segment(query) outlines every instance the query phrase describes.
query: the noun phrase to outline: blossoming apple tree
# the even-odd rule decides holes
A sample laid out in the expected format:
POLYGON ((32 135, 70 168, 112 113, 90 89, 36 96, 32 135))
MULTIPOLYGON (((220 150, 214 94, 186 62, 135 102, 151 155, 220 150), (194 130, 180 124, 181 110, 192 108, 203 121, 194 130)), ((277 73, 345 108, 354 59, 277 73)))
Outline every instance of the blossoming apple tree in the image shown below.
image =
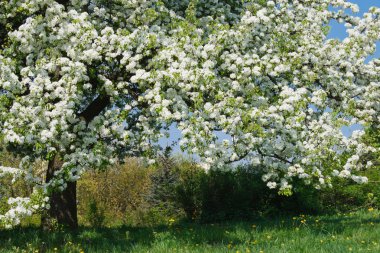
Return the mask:
POLYGON ((342 127, 359 124, 363 127, 377 127, 380 120, 380 59, 367 60, 373 54, 380 35, 380 9, 372 8, 362 17, 354 16, 359 7, 344 0, 183 0, 55 0, 2 0, 0 7, 0 116, 1 140, 9 149, 23 158, 19 168, 0 167, 0 176, 11 175, 34 186, 32 196, 8 199, 9 211, 0 215, 3 224, 11 226, 19 223, 21 218, 37 212, 46 212, 61 223, 76 227, 75 183, 83 172, 91 168, 104 168, 127 156, 137 155, 152 158, 158 149, 156 143, 165 133, 164 129, 175 123, 182 132, 181 149, 200 156, 202 166, 206 169, 213 169, 241 159, 265 169, 263 179, 270 188, 276 189, 282 194, 291 194, 293 180, 300 180, 317 188, 331 186, 331 178, 336 176, 364 183, 368 180, 354 172, 371 166, 371 155, 376 149, 365 144, 362 130, 355 131, 351 136, 342 135, 342 127), (344 40, 327 39, 328 25, 332 19, 345 24, 348 35, 344 40), (41 177, 32 172, 32 164, 39 159, 49 161, 45 176, 41 177), (232 137, 221 141, 217 132, 223 132, 232 137))

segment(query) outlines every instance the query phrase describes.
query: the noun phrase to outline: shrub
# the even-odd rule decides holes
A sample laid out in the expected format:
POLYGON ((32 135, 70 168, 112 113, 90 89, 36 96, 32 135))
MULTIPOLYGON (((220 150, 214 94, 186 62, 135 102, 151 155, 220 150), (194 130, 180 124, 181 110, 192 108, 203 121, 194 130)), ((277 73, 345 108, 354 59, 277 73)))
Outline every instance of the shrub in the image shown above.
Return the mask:
POLYGON ((94 201, 101 206, 107 207, 104 211, 105 223, 110 225, 123 224, 128 223, 127 219, 133 214, 141 212, 141 209, 147 206, 145 198, 149 188, 150 181, 149 176, 151 171, 147 168, 137 159, 130 158, 125 161, 125 163, 117 165, 105 171, 90 172, 86 173, 78 183, 78 212, 80 221, 85 222, 84 218, 88 212, 91 202, 94 201))
POLYGON ((178 164, 176 159, 164 156, 160 158, 158 164, 152 169, 153 171, 150 177, 151 184, 147 194, 146 199, 151 207, 155 212, 156 216, 161 213, 162 219, 157 219, 157 223, 160 220, 166 220, 167 217, 181 217, 181 211, 180 205, 177 200, 176 188, 178 185, 180 178, 180 174, 178 168, 178 164))
POLYGON ((321 204, 325 212, 341 212, 354 211, 361 208, 366 208, 371 207, 375 208, 380 209, 380 189, 379 185, 380 181, 380 176, 377 169, 374 168, 364 172, 363 175, 366 175, 370 180, 368 184, 359 185, 355 183, 337 179, 334 183, 335 183, 336 187, 329 189, 323 189, 319 194, 321 204))
POLYGON ((263 184, 254 170, 249 170, 242 168, 234 168, 236 169, 213 170, 208 173, 203 182, 202 191, 202 212, 201 219, 204 221, 209 221, 231 219, 239 218, 240 219, 248 218, 254 216, 260 204, 263 191, 260 190, 263 184))
POLYGON ((87 220, 92 227, 102 227, 104 223, 105 218, 104 209, 103 207, 99 207, 97 203, 93 198, 89 203, 88 209, 86 215, 87 220))
POLYGON ((195 220, 200 218, 202 211, 203 199, 203 185, 207 175, 204 170, 200 168, 194 163, 190 161, 181 161, 178 165, 179 179, 176 183, 175 192, 176 196, 175 199, 178 204, 183 210, 188 220, 195 220))

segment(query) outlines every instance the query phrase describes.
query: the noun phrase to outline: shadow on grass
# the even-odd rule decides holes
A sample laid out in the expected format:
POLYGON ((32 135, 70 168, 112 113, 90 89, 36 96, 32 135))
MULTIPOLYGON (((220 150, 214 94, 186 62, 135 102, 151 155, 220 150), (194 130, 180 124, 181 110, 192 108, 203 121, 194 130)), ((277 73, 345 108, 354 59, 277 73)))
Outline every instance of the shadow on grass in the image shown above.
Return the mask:
POLYGON ((52 251, 54 248, 61 249, 66 249, 61 252, 80 252, 82 248, 87 252, 107 252, 103 250, 118 252, 129 252, 136 246, 151 247, 156 241, 164 241, 167 243, 193 245, 199 244, 216 245, 238 244, 247 242, 247 236, 252 240, 256 235, 270 231, 288 231, 293 230, 297 227, 306 230, 310 233, 318 235, 332 233, 340 234, 347 229, 353 230, 362 224, 369 223, 376 225, 380 225, 380 217, 357 216, 324 216, 319 218, 311 216, 305 217, 279 217, 271 219, 260 219, 242 222, 237 221, 211 224, 199 224, 183 223, 170 226, 142 227, 131 227, 125 226, 113 228, 92 228, 82 227, 75 231, 63 230, 52 232, 44 232, 39 229, 34 227, 24 228, 17 228, 10 230, 0 230, 0 252, 13 252, 31 249, 36 249, 40 252, 52 251), (307 224, 313 224, 307 226, 300 223, 301 220, 306 220, 307 224), (319 224, 313 223, 316 219, 320 219, 319 224))

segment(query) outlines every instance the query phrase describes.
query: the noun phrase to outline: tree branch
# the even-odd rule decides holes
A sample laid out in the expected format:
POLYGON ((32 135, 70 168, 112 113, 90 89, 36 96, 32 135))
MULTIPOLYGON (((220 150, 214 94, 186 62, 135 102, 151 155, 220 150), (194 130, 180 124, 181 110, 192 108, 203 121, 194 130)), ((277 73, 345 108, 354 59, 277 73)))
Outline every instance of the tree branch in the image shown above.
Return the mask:
POLYGON ((286 159, 282 157, 277 154, 276 154, 271 155, 265 154, 258 148, 257 150, 260 155, 262 156, 271 157, 279 160, 285 163, 291 164, 292 166, 293 162, 289 161, 286 159))
POLYGON ((56 2, 66 7, 70 4, 70 0, 56 0, 56 2))
POLYGON ((109 105, 110 105, 110 96, 106 95, 105 96, 99 95, 83 112, 79 113, 78 117, 80 118, 84 118, 87 124, 89 123, 97 116, 109 105))

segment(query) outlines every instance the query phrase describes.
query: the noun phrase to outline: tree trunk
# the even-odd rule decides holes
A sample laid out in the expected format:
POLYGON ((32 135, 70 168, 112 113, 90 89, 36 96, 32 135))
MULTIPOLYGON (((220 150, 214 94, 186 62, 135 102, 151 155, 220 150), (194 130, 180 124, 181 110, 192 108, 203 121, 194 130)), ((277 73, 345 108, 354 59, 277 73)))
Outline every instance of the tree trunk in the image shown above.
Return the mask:
MULTIPOLYGON (((57 225, 71 228, 72 229, 76 229, 78 226, 77 210, 76 187, 76 182, 67 182, 67 187, 64 191, 60 192, 53 192, 49 199, 50 208, 42 217, 41 223, 43 230, 49 230, 53 229, 57 225)), ((61 159, 56 155, 50 162, 49 160, 48 169, 46 175, 46 182, 48 182, 54 177, 54 172, 58 170, 62 167, 63 163, 61 159)))

